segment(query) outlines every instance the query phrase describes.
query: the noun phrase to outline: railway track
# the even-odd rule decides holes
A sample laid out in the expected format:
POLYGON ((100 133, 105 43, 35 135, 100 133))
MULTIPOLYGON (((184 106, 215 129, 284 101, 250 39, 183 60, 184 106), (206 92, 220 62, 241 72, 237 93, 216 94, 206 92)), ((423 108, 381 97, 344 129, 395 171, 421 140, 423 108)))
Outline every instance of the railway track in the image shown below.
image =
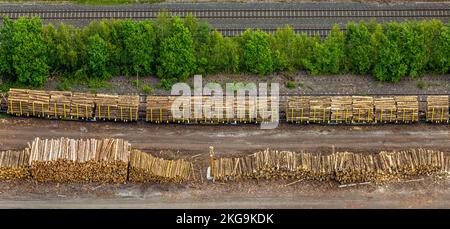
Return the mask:
POLYGON ((36 16, 46 20, 52 20, 56 19, 61 20, 102 19, 106 18, 113 19, 121 19, 125 18, 138 19, 149 19, 156 18, 161 12, 165 11, 177 16, 184 17, 190 14, 200 19, 219 19, 224 18, 231 19, 283 19, 330 18, 396 18, 413 19, 418 18, 422 19, 431 18, 446 18, 450 17, 450 7, 448 8, 424 8, 402 9, 397 8, 391 9, 344 9, 340 8, 330 9, 237 9, 174 9, 142 9, 138 10, 122 9, 71 10, 39 10, 13 9, 0 9, 0 15, 15 19, 22 17, 31 17, 36 16))
MULTIPOLYGON (((236 8, 212 9, 208 8, 204 9, 182 8, 154 8, 132 9, 111 8, 89 9, 22 9, 18 8, 8 9, 9 8, 0 9, 0 17, 5 16, 14 19, 21 17, 39 17, 46 21, 86 21, 102 19, 124 19, 126 18, 138 20, 149 19, 154 19, 162 12, 168 12, 173 15, 184 17, 190 14, 200 19, 207 20, 227 20, 231 19, 250 20, 300 20, 319 19, 335 21, 344 20, 368 20, 372 18, 387 20, 403 20, 440 19, 444 21, 450 20, 450 7, 412 8, 400 8, 396 7, 394 8, 297 8, 274 8, 244 9, 236 8)), ((298 33, 305 33, 308 35, 314 35, 318 34, 323 37, 330 33, 331 28, 331 24, 323 25, 309 25, 293 26, 294 31, 298 33)), ((247 28, 228 27, 230 26, 213 26, 225 36, 234 36, 239 35, 247 28)), ((251 28, 257 28, 270 33, 276 32, 276 27, 266 28, 260 28, 257 26, 251 26, 251 28)))

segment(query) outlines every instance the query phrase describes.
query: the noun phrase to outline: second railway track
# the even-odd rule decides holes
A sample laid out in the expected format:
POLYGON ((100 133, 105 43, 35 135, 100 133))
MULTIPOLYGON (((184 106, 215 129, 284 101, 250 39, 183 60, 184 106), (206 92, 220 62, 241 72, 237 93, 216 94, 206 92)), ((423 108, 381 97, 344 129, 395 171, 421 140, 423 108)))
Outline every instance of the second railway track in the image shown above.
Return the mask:
POLYGON ((134 19, 148 19, 155 18, 162 12, 167 12, 182 17, 186 17, 189 13, 200 19, 295 19, 318 18, 380 18, 410 18, 414 19, 439 18, 446 18, 450 17, 450 7, 448 8, 436 8, 388 9, 343 9, 339 8, 331 9, 239 9, 166 9, 138 9, 134 10, 126 9, 100 9, 92 10, 88 9, 84 10, 35 10, 13 9, 0 9, 0 15, 15 19, 23 16, 28 17, 36 16, 45 20, 50 19, 72 20, 89 19, 104 19, 102 18, 117 19, 129 18, 134 19))

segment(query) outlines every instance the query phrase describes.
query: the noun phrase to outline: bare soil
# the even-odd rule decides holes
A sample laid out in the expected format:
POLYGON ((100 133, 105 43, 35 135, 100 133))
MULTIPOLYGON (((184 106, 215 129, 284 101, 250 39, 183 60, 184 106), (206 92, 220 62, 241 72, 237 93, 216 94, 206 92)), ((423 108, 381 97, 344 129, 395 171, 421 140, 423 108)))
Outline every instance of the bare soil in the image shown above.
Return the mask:
POLYGON ((24 181, 18 181, 0 182, 0 208, 191 208, 331 208, 448 208, 450 204, 450 180, 446 178, 427 178, 423 179, 379 185, 373 184, 342 188, 331 182, 320 182, 304 181, 293 184, 289 181, 250 181, 235 183, 210 183, 212 182, 181 184, 58 184, 50 183, 40 184, 30 180, 24 181))
MULTIPOLYGON (((0 182, 0 208, 448 208, 450 204, 450 179, 443 177, 432 177, 395 183, 358 185, 353 187, 341 187, 335 182, 298 181, 292 180, 270 181, 218 182, 212 183, 203 178, 198 181, 182 184, 72 184, 38 183, 32 180, 0 182)), ((209 126, 185 125, 159 125, 140 122, 136 123, 90 122, 45 120, 32 118, 2 118, 0 122, 0 150, 24 148, 34 137, 49 138, 63 137, 84 138, 120 137, 129 140, 134 147, 165 158, 182 158, 207 164, 209 146, 214 146, 218 156, 230 156, 244 154, 267 148, 283 150, 304 150, 320 153, 329 153, 332 149, 366 153, 371 153, 386 150, 422 147, 442 150, 447 153, 450 145, 450 132, 447 125, 416 124, 412 125, 335 126, 282 124, 275 130, 261 130, 258 125, 213 125, 209 126)), ((204 167, 198 170, 204 175, 204 167)))

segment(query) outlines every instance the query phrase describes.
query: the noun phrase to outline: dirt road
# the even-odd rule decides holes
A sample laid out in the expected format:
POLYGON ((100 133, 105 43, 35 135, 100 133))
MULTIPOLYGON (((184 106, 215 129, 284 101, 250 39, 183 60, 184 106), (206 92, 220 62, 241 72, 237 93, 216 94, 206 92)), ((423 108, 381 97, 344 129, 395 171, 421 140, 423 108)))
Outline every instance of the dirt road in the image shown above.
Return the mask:
MULTIPOLYGON (((450 204, 450 179, 437 179, 429 177, 422 181, 404 183, 377 185, 367 185, 340 189, 336 183, 324 182, 301 182, 286 186, 290 181, 254 181, 222 183, 212 183, 203 181, 191 184, 123 184, 119 185, 99 184, 42 184, 32 181, 0 182, 0 208, 448 208, 450 204)), ((359 126, 329 126, 311 125, 303 126, 284 124, 273 130, 261 130, 258 125, 220 126, 155 125, 144 123, 85 122, 45 120, 30 118, 0 118, 0 150, 22 148, 35 137, 47 138, 68 137, 75 138, 100 137, 117 137, 128 139, 134 147, 151 152, 166 150, 179 156, 190 156, 200 154, 207 158, 209 145, 215 146, 217 154, 228 155, 238 153, 254 152, 268 147, 283 150, 304 150, 320 152, 330 152, 334 144, 336 150, 350 150, 356 152, 376 152, 384 149, 388 150, 415 147, 439 149, 449 153, 450 139, 449 126, 423 124, 409 125, 359 126)))
POLYGON ((0 208, 186 208, 190 209, 197 208, 448 208, 450 204, 450 180, 441 180, 437 182, 429 177, 425 179, 415 182, 379 185, 368 185, 346 188, 339 188, 335 185, 325 182, 302 182, 289 186, 284 186, 290 181, 230 182, 226 184, 220 183, 211 183, 178 185, 166 184, 124 184, 120 185, 96 184, 36 184, 32 181, 12 182, 0 182, 0 208))
POLYGON ((450 127, 445 125, 416 124, 412 125, 357 126, 330 126, 310 125, 302 126, 290 124, 282 124, 275 130, 261 130, 258 125, 246 125, 232 126, 228 125, 214 126, 159 125, 155 124, 140 123, 87 122, 43 120, 31 118, 6 118, 0 120, 0 149, 24 148, 34 137, 48 138, 69 137, 73 138, 102 137, 117 137, 129 140, 133 147, 145 150, 166 150, 181 151, 185 153, 207 153, 209 146, 214 146, 218 153, 229 153, 250 152, 266 148, 285 150, 299 150, 304 149, 312 151, 326 152, 330 151, 333 145, 339 150, 351 150, 357 152, 376 152, 380 150, 387 150, 416 147, 423 147, 447 151, 450 146, 450 127))

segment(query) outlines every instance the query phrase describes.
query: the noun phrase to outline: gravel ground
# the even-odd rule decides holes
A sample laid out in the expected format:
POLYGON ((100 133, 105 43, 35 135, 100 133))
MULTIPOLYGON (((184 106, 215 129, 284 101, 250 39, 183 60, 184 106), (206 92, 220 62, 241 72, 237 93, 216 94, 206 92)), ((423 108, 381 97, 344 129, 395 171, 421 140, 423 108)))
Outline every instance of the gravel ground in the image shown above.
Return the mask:
POLYGON ((372 184, 353 187, 339 188, 334 182, 322 182, 302 181, 294 184, 290 181, 255 181, 220 183, 203 183, 199 182, 186 184, 71 184, 37 183, 33 181, 14 181, 0 182, 0 208, 191 208, 331 208, 450 208, 450 183, 448 179, 435 177, 402 182, 377 185, 372 184))
MULTIPOLYGON (((420 78, 414 79, 405 77, 402 81, 395 83, 382 82, 375 80, 373 76, 350 75, 329 75, 313 76, 309 75, 304 72, 296 72, 294 73, 277 73, 263 77, 245 74, 224 74, 208 75, 203 78, 203 87, 208 83, 220 83, 224 89, 227 83, 236 83, 240 82, 247 83, 280 83, 280 94, 302 94, 306 95, 313 94, 359 94, 364 95, 387 94, 393 95, 400 94, 450 94, 450 75, 426 75, 420 78), (295 83, 295 88, 287 88, 286 85, 289 80, 295 83)), ((110 80, 108 86, 95 91, 105 93, 129 94, 144 93, 141 89, 137 89, 131 82, 137 79, 134 77, 125 77, 115 77, 110 80)), ((150 85, 153 89, 152 94, 159 95, 167 95, 171 92, 155 87, 160 79, 150 76, 148 77, 140 77, 140 83, 150 85)), ((55 90, 59 83, 59 79, 55 78, 47 81, 43 89, 50 90, 55 90)), ((82 91, 90 91, 90 89, 84 86, 74 86, 71 90, 82 91)), ((186 82, 190 85, 193 85, 193 77, 186 82)))

